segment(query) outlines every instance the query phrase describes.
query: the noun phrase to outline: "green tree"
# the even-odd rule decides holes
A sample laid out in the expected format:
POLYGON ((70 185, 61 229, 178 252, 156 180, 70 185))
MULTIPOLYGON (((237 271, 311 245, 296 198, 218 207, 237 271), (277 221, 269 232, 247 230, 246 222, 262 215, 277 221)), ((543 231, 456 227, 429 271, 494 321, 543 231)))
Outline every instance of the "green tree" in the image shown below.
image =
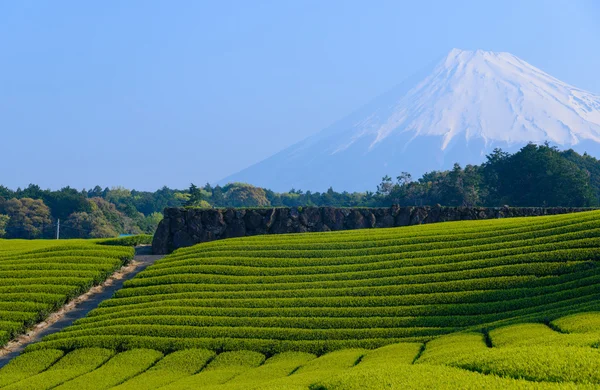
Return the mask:
POLYGON ((72 213, 67 219, 63 225, 64 237, 75 238, 106 238, 118 236, 118 233, 98 208, 89 213, 85 212, 80 212, 72 213))
POLYGON ((18 199, 15 198, 6 200, 0 199, 0 214, 8 215, 9 219, 5 227, 5 236, 8 238, 23 238, 28 239, 41 238, 45 236, 50 236, 53 231, 53 225, 50 218, 50 211, 43 201, 38 199, 36 200, 28 198, 18 199))
POLYGON ((210 199, 211 193, 204 189, 201 189, 192 183, 189 188, 188 193, 189 191, 189 197, 185 204, 186 206, 190 207, 194 207, 211 208, 210 203, 207 201, 210 199))
POLYGON ((555 148, 545 145, 539 145, 529 144, 516 153, 506 157, 495 163, 489 163, 485 169, 491 170, 495 174, 496 184, 486 178, 488 185, 495 190, 494 195, 486 204, 499 201, 514 206, 591 206, 597 204, 596 194, 591 186, 588 172, 566 158, 555 148))
MULTIPOLYGON (((117 234, 140 234, 142 231, 135 221, 130 217, 117 209, 115 205, 101 198, 93 198, 89 200, 91 207, 91 211, 89 214, 94 218, 104 218, 112 227, 117 234)), ((142 219, 145 217, 139 213, 136 214, 142 219)))
POLYGON ((11 218, 7 215, 0 214, 0 238, 4 237, 6 233, 6 227, 10 219, 11 218))
POLYGON ((48 192, 43 195, 44 203, 50 208, 52 217, 55 219, 60 219, 65 220, 71 214, 75 212, 91 212, 89 201, 88 203, 87 197, 75 189, 69 187, 65 187, 58 191, 48 192))
POLYGON ((387 175, 382 178, 382 182, 378 185, 377 189, 377 193, 380 197, 384 197, 389 196, 392 191, 394 186, 392 180, 393 179, 389 176, 387 175))
POLYGON ((100 186, 96 185, 93 189, 89 190, 87 194, 88 198, 98 197, 102 197, 103 193, 103 189, 100 186))
POLYGON ((37 185, 33 184, 29 184, 29 186, 21 191, 20 190, 19 197, 21 198, 42 199, 44 198, 45 192, 37 185))
POLYGON ((143 221, 139 224, 139 226, 144 233, 149 234, 153 234, 158 226, 158 225, 163 218, 163 217, 162 213, 155 212, 145 217, 143 221))
POLYGON ((223 189, 218 185, 213 188, 211 199, 215 207, 221 207, 225 205, 225 199, 223 189))
POLYGON ((14 197, 14 191, 13 191, 6 187, 2 185, 0 185, 0 198, 8 199, 14 197))
POLYGON ((233 207, 268 207, 270 204, 266 197, 266 193, 264 189, 243 183, 235 183, 227 186, 229 187, 224 195, 226 206, 233 207))

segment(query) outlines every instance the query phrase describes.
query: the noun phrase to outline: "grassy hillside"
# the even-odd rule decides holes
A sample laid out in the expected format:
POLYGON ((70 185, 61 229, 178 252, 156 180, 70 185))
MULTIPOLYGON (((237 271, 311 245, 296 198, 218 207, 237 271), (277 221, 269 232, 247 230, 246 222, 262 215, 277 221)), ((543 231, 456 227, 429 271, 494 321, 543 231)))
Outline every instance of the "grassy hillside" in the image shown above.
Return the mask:
POLYGON ((15 359, 0 371, 0 389, 21 389, 43 390, 53 388, 59 389, 96 390, 113 388, 119 390, 172 389, 246 390, 250 389, 377 390, 384 388, 399 389, 595 389, 600 387, 600 312, 589 312, 561 318, 547 325, 536 323, 514 325, 497 328, 488 334, 477 332, 464 332, 441 336, 426 343, 399 343, 372 350, 358 348, 344 349, 318 356, 302 352, 285 352, 269 357, 257 352, 242 350, 217 354, 205 349, 188 349, 167 354, 147 349, 134 349, 120 353, 100 348, 82 348, 66 354, 61 350, 44 349, 27 353, 15 359))
POLYGON ((552 217, 454 222, 401 228, 290 235, 272 235, 217 241, 179 250, 150 267, 130 281, 116 295, 74 325, 31 346, 30 350, 47 348, 65 350, 88 347, 99 347, 119 350, 149 348, 165 352, 190 348, 208 349, 219 353, 223 351, 248 350, 271 356, 277 353, 295 351, 319 355, 342 348, 376 348, 395 342, 422 342, 457 331, 489 329, 526 321, 548 321, 570 313, 600 308, 600 210, 552 217))
POLYGON ((42 320, 69 300, 89 289, 92 285, 101 283, 104 279, 125 262, 133 257, 133 249, 124 247, 110 247, 97 245, 93 241, 77 240, 0 240, 0 345, 4 344, 12 338, 34 324, 42 320))

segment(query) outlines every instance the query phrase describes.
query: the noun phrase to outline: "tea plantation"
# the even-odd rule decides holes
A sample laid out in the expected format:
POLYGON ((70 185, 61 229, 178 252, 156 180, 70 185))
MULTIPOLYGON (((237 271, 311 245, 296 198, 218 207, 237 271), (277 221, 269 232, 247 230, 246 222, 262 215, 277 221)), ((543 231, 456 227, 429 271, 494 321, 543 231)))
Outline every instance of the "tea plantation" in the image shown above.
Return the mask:
POLYGON ((67 353, 57 349, 42 349, 21 355, 0 371, 0 389, 62 389, 91 390, 112 388, 122 390, 165 389, 213 389, 230 390, 265 389, 425 389, 600 389, 600 312, 588 312, 560 318, 548 324, 530 323, 497 328, 488 333, 464 332, 441 336, 426 343, 402 342, 371 350, 359 348, 342 349, 319 356, 303 352, 282 352, 269 357, 257 352, 245 350, 217 353, 207 349, 187 349, 165 354, 151 349, 133 349, 119 353, 105 348, 81 348, 67 353))
POLYGON ((600 388, 600 210, 566 215, 530 218, 453 222, 400 228, 238 238, 212 242, 178 250, 141 272, 101 306, 63 331, 48 336, 0 370, 0 388, 5 389, 330 389, 508 389, 600 388))
POLYGON ((97 245, 96 241, 76 240, 39 240, 35 241, 19 240, 0 240, 0 345, 2 345, 34 324, 42 320, 69 300, 88 290, 92 286, 99 283, 133 257, 133 248, 97 245))

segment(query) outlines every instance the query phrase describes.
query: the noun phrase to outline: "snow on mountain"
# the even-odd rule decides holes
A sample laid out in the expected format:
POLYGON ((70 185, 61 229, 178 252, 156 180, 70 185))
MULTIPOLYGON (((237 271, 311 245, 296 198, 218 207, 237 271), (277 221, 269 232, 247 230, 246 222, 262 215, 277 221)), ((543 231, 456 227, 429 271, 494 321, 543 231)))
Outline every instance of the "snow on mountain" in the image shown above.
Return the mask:
POLYGON ((393 177, 403 171, 407 171, 418 177, 426 171, 450 168, 455 161, 464 164, 483 162, 486 154, 496 147, 512 152, 529 142, 541 143, 546 141, 564 148, 571 147, 579 151, 600 152, 600 97, 562 82, 509 53, 482 51, 466 51, 453 49, 445 58, 430 69, 377 98, 361 109, 317 134, 221 181, 224 182, 240 181, 281 191, 292 188, 322 192, 331 186, 337 190, 359 191, 374 190, 381 177, 387 174, 393 177))

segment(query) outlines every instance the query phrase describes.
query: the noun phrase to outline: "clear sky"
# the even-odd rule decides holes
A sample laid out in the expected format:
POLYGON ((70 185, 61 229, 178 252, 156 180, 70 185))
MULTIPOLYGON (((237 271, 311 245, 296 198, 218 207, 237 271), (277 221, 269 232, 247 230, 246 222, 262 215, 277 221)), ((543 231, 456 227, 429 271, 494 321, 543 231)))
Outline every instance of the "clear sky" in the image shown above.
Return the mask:
POLYGON ((0 183, 11 188, 36 183, 45 188, 115 186, 153 190, 165 185, 183 188, 191 183, 213 182, 250 165, 326 127, 454 48, 508 51, 566 82, 600 94, 600 0, 397 1, 299 0, 257 1, 144 0, 112 1, 21 0, 0 2, 0 183))

